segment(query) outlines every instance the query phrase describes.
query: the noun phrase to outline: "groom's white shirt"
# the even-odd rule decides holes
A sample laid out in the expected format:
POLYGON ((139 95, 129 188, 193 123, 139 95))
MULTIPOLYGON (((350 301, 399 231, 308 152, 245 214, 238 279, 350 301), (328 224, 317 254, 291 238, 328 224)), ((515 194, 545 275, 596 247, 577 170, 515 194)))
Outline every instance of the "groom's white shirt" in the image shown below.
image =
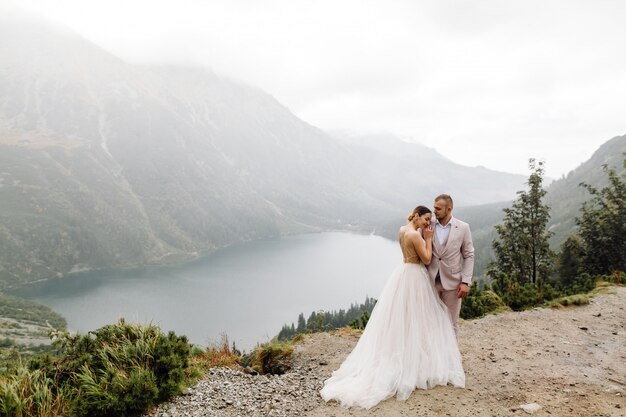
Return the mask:
POLYGON ((435 229, 437 236, 439 242, 445 243, 450 232, 452 226, 451 222, 447 222, 446 226, 441 225, 441 224, 437 218, 435 226, 435 229))

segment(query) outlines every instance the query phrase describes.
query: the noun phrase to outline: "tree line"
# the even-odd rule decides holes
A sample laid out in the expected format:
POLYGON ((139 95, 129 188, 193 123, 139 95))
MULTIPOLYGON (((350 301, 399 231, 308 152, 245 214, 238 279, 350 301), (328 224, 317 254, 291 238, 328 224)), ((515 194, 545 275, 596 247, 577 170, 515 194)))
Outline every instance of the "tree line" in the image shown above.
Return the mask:
POLYGON ((303 312, 299 314, 296 326, 293 322, 289 325, 285 324, 277 335, 277 339, 281 341, 285 341, 289 340, 298 334, 324 331, 328 331, 347 326, 355 328, 364 328, 377 300, 366 295, 365 303, 359 304, 352 303, 348 310, 341 309, 336 311, 313 311, 305 321, 303 312))
MULTIPOLYGON (((576 220, 577 232, 566 239, 557 253, 551 250, 547 241, 553 233, 546 228, 550 217, 550 207, 543 202, 546 192, 542 187, 545 163, 530 159, 529 166, 531 172, 527 184, 529 189, 517 192, 518 196, 510 208, 505 208, 502 223, 495 226, 498 237, 492 242, 495 258, 488 266, 488 281, 472 289, 470 296, 464 303, 465 317, 477 317, 503 304, 515 310, 531 307, 560 297, 587 292, 595 288, 597 281, 602 280, 622 284, 626 282, 626 171, 619 175, 615 169, 604 165, 603 170, 608 179, 608 184, 600 189, 583 182, 578 184, 589 192, 591 198, 581 206, 580 215, 576 220), (494 300, 494 295, 502 299, 502 304, 494 300)), ((626 158, 622 163, 626 169, 626 158)))

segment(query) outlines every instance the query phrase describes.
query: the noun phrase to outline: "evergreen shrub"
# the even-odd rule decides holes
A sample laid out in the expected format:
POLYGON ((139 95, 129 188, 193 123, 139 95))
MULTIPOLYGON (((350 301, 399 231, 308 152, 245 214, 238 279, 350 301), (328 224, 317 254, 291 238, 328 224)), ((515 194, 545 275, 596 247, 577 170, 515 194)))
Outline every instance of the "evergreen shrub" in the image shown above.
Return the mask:
POLYGON ((477 285, 470 286, 470 293, 462 302, 460 315, 464 319, 470 319, 482 317, 487 314, 508 308, 501 298, 496 293, 489 289, 485 290, 481 290, 477 285))
POLYGON ((72 414, 77 416, 104 417, 136 415, 144 411, 158 402, 180 394, 188 365, 191 347, 185 336, 176 336, 172 331, 165 335, 157 326, 130 324, 121 319, 117 324, 105 326, 86 335, 62 333, 55 342, 62 352, 58 358, 44 357, 31 361, 32 370, 40 369, 50 379, 55 381, 55 386, 69 391, 72 402, 72 414))

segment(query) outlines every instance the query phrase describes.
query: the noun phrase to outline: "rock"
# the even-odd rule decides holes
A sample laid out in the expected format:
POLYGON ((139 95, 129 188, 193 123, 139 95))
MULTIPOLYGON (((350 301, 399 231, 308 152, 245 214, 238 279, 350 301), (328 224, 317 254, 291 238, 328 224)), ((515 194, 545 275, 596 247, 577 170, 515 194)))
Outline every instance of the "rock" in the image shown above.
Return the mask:
POLYGON ((253 375, 258 375, 258 372, 252 368, 248 366, 249 367, 245 367, 243 370, 246 374, 253 375))
POLYGON ((529 403, 527 404, 523 404, 518 407, 522 409, 522 410, 529 414, 533 414, 534 413, 542 408, 543 407, 536 403, 529 403))

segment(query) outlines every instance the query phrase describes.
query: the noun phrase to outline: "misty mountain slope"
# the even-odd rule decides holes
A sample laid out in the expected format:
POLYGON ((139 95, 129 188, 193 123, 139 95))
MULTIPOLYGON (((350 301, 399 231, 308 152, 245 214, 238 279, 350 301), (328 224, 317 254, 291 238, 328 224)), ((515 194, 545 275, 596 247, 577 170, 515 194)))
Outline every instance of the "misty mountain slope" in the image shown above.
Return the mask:
POLYGON ((477 205, 511 199, 515 195, 511 191, 523 186, 524 176, 499 172, 479 167, 468 167, 457 164, 439 154, 435 150, 420 144, 405 142, 391 135, 371 135, 369 136, 345 137, 339 139, 350 144, 361 161, 362 165, 369 168, 362 173, 364 182, 372 185, 371 192, 380 199, 393 202, 397 207, 410 207, 421 203, 430 206, 434 197, 443 193, 451 194, 459 206, 477 205))
POLYGON ((408 146, 393 138, 382 149, 400 148, 400 153, 383 152, 370 145, 341 142, 299 119, 268 94, 200 69, 173 67, 150 67, 129 65, 73 33, 28 19, 0 17, 0 180, 0 280, 5 287, 87 268, 104 268, 179 261, 216 248, 251 239, 327 229, 373 230, 393 218, 401 218, 417 203, 427 202, 440 192, 456 193, 468 202, 490 202, 512 195, 523 177, 458 166, 418 145, 408 146), (454 185, 442 190, 439 176, 431 175, 440 162, 454 185))
POLYGON ((591 199, 589 192, 578 184, 583 182, 598 188, 608 185, 608 177, 601 167, 606 164, 620 173, 624 172, 623 162, 625 157, 626 147, 626 135, 622 135, 613 138, 606 142, 593 154, 591 158, 574 170, 569 172, 567 176, 551 183, 547 189, 546 202, 551 208, 550 230, 555 233, 551 241, 551 245, 558 248, 576 229, 575 218, 580 216, 580 209, 583 203, 591 199))
POLYGON ((256 89, 238 85, 205 72, 179 68, 160 68, 158 72, 164 76, 168 86, 175 87, 175 108, 199 127, 199 131, 209 134, 205 139, 226 159, 233 174, 250 187, 252 192, 261 195, 272 204, 279 206, 285 215, 300 216, 305 212, 315 223, 325 218, 357 218, 368 215, 371 210, 365 208, 378 206, 387 207, 387 203, 375 200, 367 194, 359 184, 358 170, 350 150, 333 140, 321 131, 301 121, 270 96, 256 89), (352 201, 362 201, 363 208, 353 205, 352 201), (197 109, 202 109, 203 114, 197 114, 197 109))

